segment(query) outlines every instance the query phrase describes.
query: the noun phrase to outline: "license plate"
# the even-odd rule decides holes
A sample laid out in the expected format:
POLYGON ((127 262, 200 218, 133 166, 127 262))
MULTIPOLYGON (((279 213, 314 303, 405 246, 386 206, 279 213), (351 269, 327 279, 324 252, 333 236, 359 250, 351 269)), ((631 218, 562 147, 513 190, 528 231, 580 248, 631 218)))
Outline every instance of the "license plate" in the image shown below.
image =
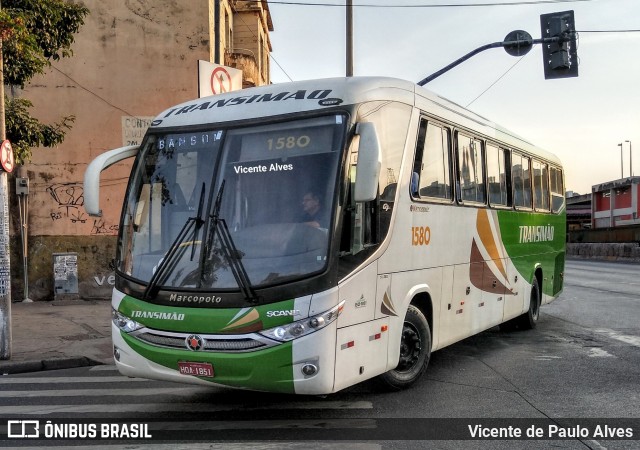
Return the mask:
POLYGON ((179 371, 181 374, 193 376, 206 377, 213 377, 214 375, 213 367, 210 363, 188 362, 178 362, 179 371))

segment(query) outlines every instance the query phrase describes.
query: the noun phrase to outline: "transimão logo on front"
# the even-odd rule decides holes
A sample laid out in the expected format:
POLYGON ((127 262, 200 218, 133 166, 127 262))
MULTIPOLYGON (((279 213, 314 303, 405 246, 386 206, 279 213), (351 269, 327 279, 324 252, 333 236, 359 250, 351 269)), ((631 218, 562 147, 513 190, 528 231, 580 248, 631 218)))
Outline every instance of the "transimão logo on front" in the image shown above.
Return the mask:
POLYGON ((273 311, 268 311, 266 314, 267 317, 274 317, 289 316, 293 316, 300 315, 301 314, 300 310, 277 310, 273 311))
POLYGON ((181 321, 185 319, 185 314, 180 313, 180 314, 173 312, 174 313, 165 312, 161 312, 141 311, 135 310, 137 311, 132 311, 132 318, 142 318, 155 319, 168 320, 181 321))

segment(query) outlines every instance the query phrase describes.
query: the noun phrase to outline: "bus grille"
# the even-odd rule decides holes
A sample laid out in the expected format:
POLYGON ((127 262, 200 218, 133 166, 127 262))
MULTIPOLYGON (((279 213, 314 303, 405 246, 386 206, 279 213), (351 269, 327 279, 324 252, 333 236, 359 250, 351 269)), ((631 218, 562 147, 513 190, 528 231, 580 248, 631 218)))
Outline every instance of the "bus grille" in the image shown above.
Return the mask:
MULTIPOLYGON (((205 352, 244 352, 256 350, 269 347, 278 344, 261 336, 252 335, 232 336, 210 335, 200 335, 204 342, 203 348, 198 351, 205 352)), ((188 349, 186 339, 194 333, 183 333, 163 332, 146 328, 130 334, 142 341, 152 345, 166 348, 179 349, 183 350, 188 349)))

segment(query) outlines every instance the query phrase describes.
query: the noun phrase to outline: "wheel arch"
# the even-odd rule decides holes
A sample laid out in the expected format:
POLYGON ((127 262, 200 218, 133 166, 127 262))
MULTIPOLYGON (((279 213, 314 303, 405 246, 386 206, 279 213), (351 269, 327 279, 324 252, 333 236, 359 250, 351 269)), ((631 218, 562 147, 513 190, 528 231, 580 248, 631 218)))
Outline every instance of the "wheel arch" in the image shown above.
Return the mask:
POLYGON ((427 291, 421 291, 414 294, 409 304, 413 305, 419 309, 423 314, 427 320, 429 326, 431 337, 432 346, 433 348, 434 329, 433 310, 433 306, 431 294, 427 291))
POLYGON ((537 281, 538 287, 541 294, 543 291, 543 279, 544 281, 543 272, 543 268, 541 263, 536 263, 534 267, 533 274, 533 276, 531 280, 531 284, 532 286, 534 281, 537 281))

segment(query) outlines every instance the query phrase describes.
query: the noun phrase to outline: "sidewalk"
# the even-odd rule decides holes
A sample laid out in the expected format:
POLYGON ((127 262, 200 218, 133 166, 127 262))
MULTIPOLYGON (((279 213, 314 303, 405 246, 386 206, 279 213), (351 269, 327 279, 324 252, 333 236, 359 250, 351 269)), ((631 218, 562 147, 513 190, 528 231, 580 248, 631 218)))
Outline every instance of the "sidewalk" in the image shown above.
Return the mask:
POLYGON ((101 364, 113 364, 111 341, 111 304, 109 300, 90 301, 76 300, 78 301, 15 303, 11 304, 11 327, 12 331, 11 350, 11 358, 7 360, 0 360, 0 375, 68 368, 101 364))

